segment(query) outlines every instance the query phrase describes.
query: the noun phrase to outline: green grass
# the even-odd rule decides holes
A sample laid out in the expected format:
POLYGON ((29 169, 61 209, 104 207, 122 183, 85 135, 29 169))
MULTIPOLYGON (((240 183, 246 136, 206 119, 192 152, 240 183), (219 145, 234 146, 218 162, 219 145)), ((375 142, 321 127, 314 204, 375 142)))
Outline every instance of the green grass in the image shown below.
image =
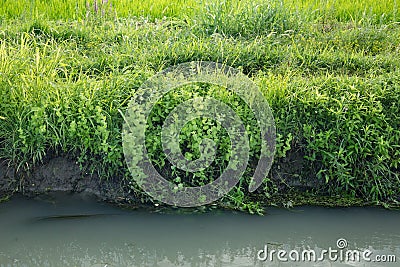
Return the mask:
MULTIPOLYGON (((399 10, 399 4, 397 0, 386 0, 378 2, 374 0, 356 0, 352 1, 344 0, 286 0, 258 1, 219 0, 215 1, 209 0, 196 1, 170 0, 160 0, 138 1, 121 0, 117 1, 107 0, 66 0, 62 1, 58 0, 24 0, 18 1, 6 0, 2 0, 0 7, 0 18, 7 19, 20 19, 83 20, 89 15, 111 14, 116 17, 123 18, 135 16, 137 17, 158 18, 167 17, 188 18, 197 13, 206 13, 211 9, 216 9, 228 11, 228 13, 237 15, 241 13, 243 17, 257 9, 255 12, 262 10, 265 5, 278 5, 293 12, 304 14, 300 19, 313 20, 317 20, 323 22, 333 19, 343 22, 386 23, 398 21, 400 17, 399 10)), ((268 15, 268 11, 262 15, 268 15)))
MULTIPOLYGON (((270 1, 208 1, 200 3, 183 1, 117 1, 109 8, 110 1, 95 13, 92 0, 88 8, 84 1, 12 1, 4 0, 0 6, 0 122, 0 157, 22 172, 55 155, 67 155, 76 159, 82 168, 99 173, 103 179, 116 176, 131 179, 124 162, 121 141, 122 118, 120 111, 124 111, 135 90, 147 79, 162 69, 180 63, 198 60, 221 62, 240 69, 260 86, 273 111, 276 122, 278 139, 275 170, 292 163, 290 155, 301 154, 304 160, 304 167, 290 178, 304 182, 314 178, 321 182, 319 189, 309 193, 332 196, 343 195, 370 203, 398 204, 400 192, 400 116, 400 38, 399 14, 396 1, 270 1)), ((251 164, 242 182, 223 202, 252 211, 258 210, 257 202, 249 201, 255 197, 248 194, 246 187, 254 165, 251 164)), ((267 201, 292 188, 280 180, 275 171, 270 173, 256 197, 267 201)), ((158 136, 159 132, 156 124, 149 136, 153 161, 159 170, 176 178, 163 158, 158 136)), ((183 143, 191 156, 198 155, 192 131, 202 125, 196 121, 187 131, 183 143)), ((160 107, 171 107, 188 95, 176 93, 160 103, 159 121, 163 120, 168 113, 160 107)), ((220 172, 218 165, 213 169, 197 175, 203 184, 220 172)), ((254 128, 254 121, 245 109, 237 107, 238 113, 254 128)), ((234 103, 236 98, 220 90, 220 97, 228 103, 234 103)), ((253 162, 257 159, 258 140, 254 139, 252 152, 253 162)), ((220 136, 224 133, 212 132, 209 137, 220 136)), ((140 195, 141 191, 133 184, 132 189, 140 195)), ((223 165, 223 153, 216 161, 223 165)), ((199 131, 197 135, 205 137, 206 133, 199 131)), ((221 147, 228 144, 221 138, 221 147)))
POLYGON ((56 20, 60 19, 67 20, 83 20, 88 16, 99 15, 99 16, 107 14, 117 17, 124 17, 133 16, 142 17, 161 18, 165 16, 173 17, 189 16, 198 5, 195 1, 191 1, 175 0, 171 1, 167 0, 132 1, 128 0, 120 0, 116 1, 108 0, 92 0, 88 1, 82 0, 67 0, 63 1, 57 0, 24 0, 20 1, 2 0, 0 8, 0 17, 7 19, 47 19, 56 20))
POLYGON ((381 24, 399 21, 399 0, 385 0, 381 1, 369 0, 355 0, 351 1, 345 0, 288 0, 284 2, 289 5, 292 10, 308 10, 308 16, 313 19, 317 19, 322 22, 327 22, 332 19, 335 19, 342 22, 348 22, 348 21, 360 23, 372 23, 381 24))

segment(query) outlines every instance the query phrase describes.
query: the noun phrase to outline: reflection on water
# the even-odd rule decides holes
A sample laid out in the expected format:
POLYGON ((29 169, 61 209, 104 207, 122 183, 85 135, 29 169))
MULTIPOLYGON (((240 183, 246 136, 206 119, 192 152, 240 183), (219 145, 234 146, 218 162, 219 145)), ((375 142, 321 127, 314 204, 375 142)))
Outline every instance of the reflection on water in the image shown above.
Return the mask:
POLYGON ((183 266, 400 266, 400 212, 383 210, 376 208, 357 208, 335 209, 308 207, 297 208, 291 211, 270 208, 267 215, 262 217, 230 212, 215 212, 203 214, 162 214, 143 211, 126 211, 79 196, 59 196, 55 201, 31 200, 16 198, 0 205, 0 266, 183 266), (336 242, 338 238, 346 238, 349 249, 370 249, 375 254, 396 255, 398 263, 338 262, 326 261, 318 262, 278 262, 276 258, 271 262, 257 260, 257 252, 267 245, 269 249, 278 249, 291 250, 313 249, 317 251, 330 248, 337 249, 336 242))

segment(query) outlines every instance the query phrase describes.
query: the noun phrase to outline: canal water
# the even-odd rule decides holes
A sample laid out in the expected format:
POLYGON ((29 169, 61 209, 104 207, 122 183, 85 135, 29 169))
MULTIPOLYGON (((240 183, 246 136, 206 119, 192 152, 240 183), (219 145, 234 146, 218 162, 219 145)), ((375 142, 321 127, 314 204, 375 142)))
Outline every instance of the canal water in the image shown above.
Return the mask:
POLYGON ((58 195, 34 200, 21 197, 16 197, 0 205, 0 266, 108 266, 192 266, 384 266, 400 266, 400 212, 386 210, 379 208, 335 208, 301 207, 290 210, 270 208, 265 216, 250 215, 242 213, 215 210, 207 213, 183 213, 178 210, 173 210, 160 212, 141 209, 135 210, 126 210, 99 202, 87 196, 71 195, 58 195))

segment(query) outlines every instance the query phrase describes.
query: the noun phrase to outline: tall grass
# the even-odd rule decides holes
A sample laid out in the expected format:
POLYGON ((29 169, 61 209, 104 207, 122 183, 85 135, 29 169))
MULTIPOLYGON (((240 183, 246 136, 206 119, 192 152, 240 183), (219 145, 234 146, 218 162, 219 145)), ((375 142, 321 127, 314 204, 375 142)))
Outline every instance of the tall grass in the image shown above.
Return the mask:
POLYGON ((292 10, 304 11, 307 12, 306 17, 323 22, 325 21, 334 20, 342 22, 370 23, 377 24, 396 22, 400 22, 399 5, 398 0, 385 0, 381 1, 371 0, 355 0, 351 1, 345 0, 284 0, 285 4, 292 10))
POLYGON ((132 1, 128 0, 69 0, 62 1, 58 0, 23 0, 19 1, 3 0, 0 6, 0 16, 5 19, 14 18, 37 19, 49 19, 53 20, 62 19, 71 19, 73 20, 84 19, 88 11, 93 12, 98 12, 98 8, 102 6, 115 12, 118 17, 127 17, 131 16, 155 18, 161 18, 165 16, 170 17, 176 17, 189 16, 198 5, 196 1, 172 0, 149 0, 145 1, 135 0, 132 1))
MULTIPOLYGON (((123 158, 121 139, 122 120, 119 110, 124 110, 135 89, 156 72, 182 62, 202 60, 220 62, 240 69, 258 84, 272 107, 277 125, 278 147, 275 168, 281 170, 266 177, 266 187, 258 192, 267 198, 285 188, 291 188, 280 175, 306 186, 313 177, 319 182, 318 194, 342 194, 360 198, 364 201, 399 203, 400 183, 399 173, 400 111, 399 73, 400 65, 400 30, 394 2, 353 1, 358 10, 343 1, 221 1, 189 2, 189 7, 181 1, 113 2, 112 7, 116 12, 107 17, 101 13, 111 2, 99 1, 96 11, 93 0, 88 8, 84 1, 64 1, 62 5, 55 1, 12 1, 4 0, 0 12, 4 20, 0 28, 0 158, 20 170, 26 170, 55 154, 64 154, 74 158, 82 167, 97 172, 104 178, 118 176, 129 180, 123 158), (293 175, 282 170, 293 163, 290 155, 301 155, 302 167, 293 175), (365 2, 371 4, 370 9, 362 8, 365 2)), ((236 204, 243 204, 245 193, 240 185, 230 196, 236 204)), ((158 153, 154 155, 161 169, 165 166, 158 153)))
POLYGON ((245 37, 261 35, 266 35, 275 32, 281 33, 287 30, 293 30, 298 26, 293 17, 285 9, 282 2, 278 1, 249 1, 231 0, 229 1, 206 1, 204 5, 200 8, 199 15, 196 17, 195 22, 200 30, 206 33, 211 34, 217 33, 226 36, 238 36, 245 37))
MULTIPOLYGON (((95 12, 96 6, 100 6, 105 3, 118 17, 125 18, 134 16, 151 18, 174 17, 181 18, 190 17, 200 13, 210 15, 212 20, 228 19, 224 16, 245 21, 247 16, 253 15, 258 16, 257 22, 273 19, 277 10, 278 5, 283 9, 289 9, 294 12, 303 14, 302 19, 323 20, 331 20, 359 22, 386 23, 400 21, 399 5, 398 0, 385 0, 381 1, 369 0, 356 0, 352 1, 342 0, 271 0, 267 1, 209 0, 196 1, 190 0, 150 0, 146 1, 132 0, 63 0, 23 0, 19 1, 7 0, 2 0, 0 7, 0 18, 7 19, 14 18, 37 19, 70 19, 75 20, 84 19, 88 11, 95 12)), ((259 24, 253 26, 263 26, 259 24)))

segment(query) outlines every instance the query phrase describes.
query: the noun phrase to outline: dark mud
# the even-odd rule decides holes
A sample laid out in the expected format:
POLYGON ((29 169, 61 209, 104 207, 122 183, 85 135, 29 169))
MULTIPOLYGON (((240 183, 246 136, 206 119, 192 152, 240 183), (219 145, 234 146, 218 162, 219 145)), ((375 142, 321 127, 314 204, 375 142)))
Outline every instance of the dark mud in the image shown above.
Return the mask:
POLYGON ((4 162, 0 164, 0 195, 2 198, 17 193, 27 196, 35 196, 55 192, 77 193, 93 195, 101 200, 109 202, 127 202, 130 200, 134 200, 134 196, 129 193, 124 185, 124 181, 120 179, 101 179, 95 174, 91 174, 83 172, 75 161, 64 157, 56 157, 48 161, 33 168, 28 172, 16 172, 14 168, 7 166, 4 162))
MULTIPOLYGON (((86 194, 95 196, 100 200, 118 204, 137 203, 135 195, 130 191, 126 181, 121 178, 106 179, 102 179, 97 175, 84 172, 74 160, 64 157, 56 157, 47 160, 43 163, 34 167, 28 172, 16 172, 15 169, 4 163, 0 163, 0 200, 13 194, 18 193, 26 196, 33 197, 54 192, 60 192, 86 194)), ((311 176, 304 177, 304 173, 308 172, 303 155, 300 153, 292 153, 286 157, 275 162, 272 167, 270 174, 272 180, 277 187, 278 191, 283 194, 288 191, 298 190, 303 191, 310 189, 317 189, 322 187, 321 182, 311 176)))

